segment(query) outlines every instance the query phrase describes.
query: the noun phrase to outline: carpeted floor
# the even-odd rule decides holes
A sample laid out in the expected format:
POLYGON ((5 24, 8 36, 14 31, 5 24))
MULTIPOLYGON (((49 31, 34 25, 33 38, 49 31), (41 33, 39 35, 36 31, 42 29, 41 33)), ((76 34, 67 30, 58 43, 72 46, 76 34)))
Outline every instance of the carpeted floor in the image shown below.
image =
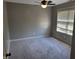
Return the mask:
POLYGON ((70 59, 70 46, 69 46, 66 44, 62 42, 50 37, 51 38, 47 37, 49 38, 43 38, 33 39, 19 40, 15 41, 11 41, 10 47, 10 51, 12 55, 8 58, 11 59, 70 59))

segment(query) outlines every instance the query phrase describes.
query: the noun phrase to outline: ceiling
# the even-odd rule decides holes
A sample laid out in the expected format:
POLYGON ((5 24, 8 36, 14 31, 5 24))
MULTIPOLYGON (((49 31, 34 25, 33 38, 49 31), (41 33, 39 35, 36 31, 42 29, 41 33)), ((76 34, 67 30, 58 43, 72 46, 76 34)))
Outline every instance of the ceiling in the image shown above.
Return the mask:
MULTIPOLYGON (((3 1, 12 2, 21 3, 26 4, 39 5, 41 4, 39 3, 35 3, 38 2, 43 1, 41 0, 5 0, 3 1)), ((68 2, 69 1, 73 1, 71 0, 50 0, 52 1, 57 5, 68 2)))

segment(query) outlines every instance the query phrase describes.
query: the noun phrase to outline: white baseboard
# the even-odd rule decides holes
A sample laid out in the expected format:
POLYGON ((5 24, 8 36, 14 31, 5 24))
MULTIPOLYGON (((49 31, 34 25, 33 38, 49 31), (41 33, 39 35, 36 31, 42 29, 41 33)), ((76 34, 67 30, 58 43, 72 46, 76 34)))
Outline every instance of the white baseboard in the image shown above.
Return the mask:
POLYGON ((17 39, 11 39, 10 42, 14 41, 23 40, 30 39, 39 38, 43 38, 48 36, 32 36, 34 37, 29 37, 17 39))

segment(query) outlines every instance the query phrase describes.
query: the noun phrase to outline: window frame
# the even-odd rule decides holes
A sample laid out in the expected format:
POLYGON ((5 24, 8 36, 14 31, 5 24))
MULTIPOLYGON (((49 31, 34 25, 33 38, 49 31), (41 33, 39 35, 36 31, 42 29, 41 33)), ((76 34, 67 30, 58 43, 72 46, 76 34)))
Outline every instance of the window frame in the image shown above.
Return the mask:
MULTIPOLYGON (((75 15, 75 11, 74 6, 70 6, 72 7, 63 8, 57 9, 57 14, 59 11, 70 10, 74 10, 74 15, 75 15)), ((73 27, 72 33, 72 35, 68 34, 69 33, 65 33, 58 31, 57 30, 57 22, 58 18, 55 18, 57 19, 56 22, 56 32, 64 35, 73 36, 73 33, 74 28, 73 27)), ((74 26, 75 19, 74 18, 73 21, 73 26, 74 26)), ((58 17, 58 13, 57 16, 58 17)), ((73 17, 75 18, 75 16, 73 17)), ((61 21, 60 20, 60 22, 61 22, 61 21)), ((64 28, 63 27, 63 29, 64 29, 64 28)))

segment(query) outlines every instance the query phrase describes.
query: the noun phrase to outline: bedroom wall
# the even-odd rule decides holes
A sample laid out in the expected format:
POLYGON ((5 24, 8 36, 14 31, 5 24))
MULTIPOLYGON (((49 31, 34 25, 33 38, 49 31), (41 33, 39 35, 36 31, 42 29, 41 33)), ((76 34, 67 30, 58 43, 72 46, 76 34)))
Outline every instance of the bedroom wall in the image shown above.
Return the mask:
POLYGON ((72 7, 73 6, 74 8, 75 4, 74 6, 74 1, 66 3, 60 5, 54 6, 52 9, 52 17, 51 24, 52 22, 51 29, 51 36, 52 36, 70 45, 71 45, 72 41, 72 36, 67 35, 56 31, 56 27, 57 23, 56 24, 57 20, 57 9, 60 9, 68 7, 72 7))
POLYGON ((11 40, 17 39, 30 37, 37 36, 48 36, 50 32, 50 21, 51 15, 50 17, 51 13, 51 8, 49 7, 45 9, 41 8, 41 6, 31 5, 26 4, 12 3, 7 2, 7 6, 8 16, 8 21, 9 25, 10 35, 11 40))

